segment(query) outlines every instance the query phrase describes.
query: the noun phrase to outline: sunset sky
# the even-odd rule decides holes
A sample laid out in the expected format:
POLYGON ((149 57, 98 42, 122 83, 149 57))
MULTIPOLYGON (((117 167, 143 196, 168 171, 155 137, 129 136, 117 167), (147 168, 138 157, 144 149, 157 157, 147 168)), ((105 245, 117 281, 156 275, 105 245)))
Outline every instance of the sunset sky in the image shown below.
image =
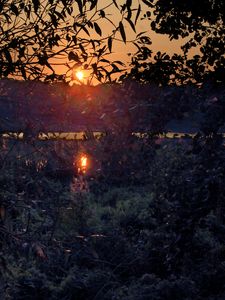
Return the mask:
MULTIPOLYGON (((154 33, 150 28, 150 22, 155 17, 151 13, 151 20, 143 20, 142 18, 144 14, 149 8, 141 2, 143 8, 136 26, 136 33, 133 32, 130 26, 126 20, 123 20, 124 27, 126 32, 127 40, 128 41, 125 45, 122 41, 117 41, 122 38, 121 37, 118 31, 116 37, 118 40, 113 42, 112 53, 105 58, 112 60, 119 60, 125 63, 128 68, 130 60, 130 56, 128 56, 128 53, 136 53, 137 48, 131 44, 128 40, 132 41, 139 32, 146 32, 146 35, 150 37, 152 41, 150 48, 154 53, 158 51, 165 52, 169 54, 178 53, 180 52, 180 47, 184 42, 181 40, 176 40, 170 41, 168 37, 164 35, 154 33)), ((111 20, 117 25, 121 19, 121 14, 117 8, 112 6, 104 10, 111 20)), ((110 23, 105 21, 102 18, 98 23, 101 28, 102 32, 102 37, 108 37, 112 31, 113 27, 110 23)), ((139 2, 138 0, 133 0, 131 6, 137 9, 139 2)), ((56 70, 60 73, 64 73, 65 69, 61 66, 56 66, 56 70)), ((99 37, 94 31, 90 33, 92 39, 99 38, 99 37)), ((85 78, 81 80, 86 81, 89 75, 87 71, 83 73, 85 78)), ((135 18, 136 11, 133 12, 132 20, 136 19, 135 18)), ((124 3, 124 1, 117 1, 118 5, 124 3)), ((104 1, 105 6, 110 1, 104 1)), ((101 8, 101 4, 97 7, 101 8)), ((99 3, 103 3, 103 2, 99 1, 99 3)))

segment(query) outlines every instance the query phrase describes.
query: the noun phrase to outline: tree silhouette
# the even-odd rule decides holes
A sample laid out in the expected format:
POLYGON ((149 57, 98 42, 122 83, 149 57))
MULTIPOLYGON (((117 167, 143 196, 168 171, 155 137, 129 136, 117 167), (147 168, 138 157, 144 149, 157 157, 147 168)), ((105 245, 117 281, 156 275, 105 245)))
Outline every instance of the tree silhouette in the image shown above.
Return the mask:
POLYGON ((173 82, 186 83, 191 81, 198 82, 202 82, 208 79, 212 79, 218 82, 224 81, 225 47, 224 2, 220 0, 213 1, 209 0, 204 0, 200 5, 195 1, 181 1, 174 0, 170 1, 160 0, 154 2, 150 0, 142 0, 154 13, 152 19, 150 10, 145 14, 145 18, 149 18, 151 29, 157 33, 167 35, 171 40, 176 39, 185 39, 181 48, 184 54, 180 55, 177 54, 170 56, 165 53, 158 52, 152 59, 151 52, 146 53, 149 55, 144 55, 139 50, 133 59, 131 76, 142 81, 153 81, 162 84, 168 84, 168 82, 173 82), (145 70, 140 74, 139 69, 145 70), (194 51, 196 55, 190 55, 194 51))
MULTIPOLYGON (((71 78, 72 71, 78 67, 90 70, 91 76, 101 81, 105 78, 110 81, 112 74, 120 72, 124 64, 120 61, 114 61, 106 59, 105 56, 113 51, 114 40, 117 39, 127 42, 125 27, 125 22, 135 32, 135 23, 138 19, 140 14, 140 8, 132 7, 132 1, 127 0, 125 4, 119 6, 115 0, 110 1, 105 4, 97 0, 53 0, 49 1, 31 0, 25 1, 17 0, 15 1, 7 0, 1 2, 0 7, 0 78, 12 76, 30 80, 34 79, 57 80, 62 80, 66 77, 71 78), (59 75, 56 70, 57 65, 67 67, 67 71, 65 76, 59 75), (120 13, 117 21, 110 12, 113 9, 120 13), (105 32, 105 27, 107 30, 109 23, 112 28, 110 32, 105 32)), ((138 34, 137 39, 142 36, 138 34)))

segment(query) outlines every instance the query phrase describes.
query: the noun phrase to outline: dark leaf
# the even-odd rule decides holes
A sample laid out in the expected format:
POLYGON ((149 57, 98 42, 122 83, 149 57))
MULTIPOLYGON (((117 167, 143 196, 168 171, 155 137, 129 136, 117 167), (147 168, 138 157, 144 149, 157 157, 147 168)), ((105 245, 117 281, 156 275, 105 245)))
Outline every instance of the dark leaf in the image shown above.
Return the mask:
POLYGON ((118 8, 118 6, 116 0, 113 0, 114 5, 118 8))
POLYGON ((122 66, 126 66, 125 65, 123 62, 116 60, 118 61, 113 61, 114 64, 118 64, 122 66))
POLYGON ((4 13, 3 14, 6 19, 9 24, 11 20, 11 18, 8 14, 4 13))
POLYGON ((127 9, 129 7, 130 9, 132 2, 132 0, 127 0, 126 3, 127 9))
POLYGON ((23 65, 21 67, 21 72, 22 76, 26 81, 27 78, 25 69, 23 65))
POLYGON ((94 40, 90 40, 90 42, 92 45, 94 52, 96 48, 95 45, 95 41, 94 40))
POLYGON ((112 52, 112 37, 109 37, 108 40, 108 47, 110 52, 112 52))
POLYGON ((96 76, 98 72, 97 65, 95 62, 93 65, 92 63, 93 72, 96 76))
POLYGON ((82 30, 84 30, 87 35, 90 36, 89 32, 85 26, 82 26, 82 30))
POLYGON ((39 26, 36 24, 34 27, 35 33, 38 34, 39 30, 39 26))
POLYGON ((149 11, 147 11, 146 14, 149 19, 151 15, 151 12, 149 11))
POLYGON ((17 46, 18 44, 18 40, 19 39, 16 38, 12 39, 12 40, 9 45, 9 47, 13 48, 14 50, 17 46))
POLYGON ((103 18, 105 18, 105 12, 102 10, 100 10, 99 15, 103 18))
POLYGON ((20 57, 25 57, 25 47, 20 47, 19 52, 19 57, 22 58, 20 57))
POLYGON ((101 37, 102 33, 101 28, 99 26, 96 22, 94 22, 94 26, 96 33, 100 35, 101 37))
POLYGON ((132 12, 129 6, 127 9, 127 18, 125 19, 131 19, 132 15, 132 12))
POLYGON ((142 0, 144 4, 145 4, 149 7, 153 8, 155 6, 152 4, 152 0, 142 0))
POLYGON ((7 60, 9 64, 12 64, 12 60, 11 55, 8 49, 4 49, 4 53, 7 60))
POLYGON ((130 20, 132 19, 125 18, 130 25, 134 32, 136 32, 136 29, 134 23, 130 20))
POLYGON ((80 62, 79 58, 77 54, 71 51, 70 53, 69 51, 68 58, 70 61, 73 60, 77 62, 80 62))
POLYGON ((63 14, 56 11, 55 10, 55 14, 59 17, 57 18, 64 20, 64 18, 63 14))
POLYGON ((150 45, 151 43, 152 45, 151 39, 147 36, 141 36, 140 39, 141 43, 150 45))
POLYGON ((152 23, 151 21, 151 26, 152 30, 155 30, 156 29, 156 25, 154 21, 152 23))
POLYGON ((110 63, 110 61, 106 59, 100 59, 100 62, 110 63))
POLYGON ((72 37, 73 41, 76 46, 77 44, 77 36, 75 35, 73 36, 72 37))
POLYGON ((83 12, 83 5, 81 0, 76 0, 77 3, 79 8, 80 14, 84 13, 83 12))
POLYGON ((90 10, 94 9, 96 7, 98 0, 92 0, 91 7, 90 5, 90 10))
POLYGON ((19 12, 17 7, 12 3, 11 3, 10 7, 13 13, 17 16, 19 15, 19 12))
POLYGON ((140 15, 141 9, 141 5, 139 4, 137 12, 135 19, 135 26, 140 15))
POLYGON ((49 14, 51 19, 51 21, 55 28, 57 28, 58 24, 58 22, 56 16, 53 14, 49 14))
POLYGON ((126 36, 123 24, 120 20, 119 27, 120 33, 124 43, 126 43, 126 36))
POLYGON ((84 54, 86 54, 86 53, 85 49, 81 43, 80 42, 79 47, 84 54))
POLYGON ((38 9, 40 5, 40 1, 38 0, 32 0, 34 8, 35 13, 37 13, 38 9))

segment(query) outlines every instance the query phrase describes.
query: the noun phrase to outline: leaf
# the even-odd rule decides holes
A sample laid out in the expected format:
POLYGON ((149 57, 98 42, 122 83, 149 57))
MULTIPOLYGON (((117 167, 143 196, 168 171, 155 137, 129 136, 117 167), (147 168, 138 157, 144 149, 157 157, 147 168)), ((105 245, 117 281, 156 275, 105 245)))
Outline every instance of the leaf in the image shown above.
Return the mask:
POLYGON ((84 54, 86 54, 86 53, 85 49, 81 43, 80 42, 79 47, 84 54))
POLYGON ((152 8, 155 6, 152 4, 152 0, 142 0, 143 2, 144 3, 148 6, 152 8))
POLYGON ((19 12, 17 7, 12 3, 11 3, 10 7, 13 13, 17 16, 19 15, 19 12))
POLYGON ((93 50, 95 51, 96 50, 95 41, 94 40, 90 40, 90 42, 92 45, 93 50))
POLYGON ((91 7, 90 5, 90 10, 94 9, 96 7, 98 0, 92 0, 91 7))
POLYGON ((127 0, 126 3, 127 8, 130 7, 131 7, 132 1, 133 0, 127 0))
POLYGON ((99 26, 95 21, 94 24, 94 28, 97 34, 99 34, 101 37, 102 33, 101 28, 99 26))
POLYGON ((34 27, 35 33, 38 34, 39 30, 39 26, 36 24, 34 27))
POLYGON ((136 33, 136 29, 134 23, 130 20, 132 19, 126 18, 125 18, 127 22, 128 22, 135 33, 136 33))
POLYGON ((73 41, 76 46, 77 44, 77 36, 75 35, 73 36, 72 37, 73 41))
POLYGON ((108 47, 110 52, 112 52, 112 37, 109 37, 108 40, 108 47))
POLYGON ((49 14, 49 15, 51 19, 51 21, 55 28, 57 28, 58 24, 58 22, 56 16, 53 14, 49 14))
POLYGON ((79 58, 77 54, 71 51, 70 53, 69 51, 68 58, 70 61, 73 60, 77 62, 80 62, 79 58))
POLYGON ((113 0, 114 5, 118 8, 118 6, 116 0, 113 0))
POLYGON ((19 58, 24 57, 25 57, 25 47, 20 47, 19 50, 19 58))
POLYGON ((119 27, 120 33, 124 43, 126 43, 126 36, 123 24, 120 20, 119 27))
POLYGON ((110 63, 110 61, 106 59, 102 58, 104 59, 100 59, 100 62, 110 63))
POLYGON ((151 23, 151 27, 153 31, 154 30, 156 29, 156 24, 153 20, 151 23))
POLYGON ((135 19, 135 26, 140 15, 141 9, 141 5, 139 4, 137 12, 135 19))
POLYGON ((21 67, 21 73, 24 79, 26 80, 27 78, 25 69, 23 65, 21 67))
POLYGON ((143 31, 145 32, 141 32, 137 34, 136 38, 137 38, 146 33, 148 31, 143 31))
POLYGON ((124 66, 126 65, 122 62, 117 60, 112 62, 115 64, 118 64, 122 66, 124 66))
POLYGON ((57 18, 64 20, 64 18, 63 14, 56 11, 54 13, 59 17, 57 18))
POLYGON ((96 76, 98 72, 97 65, 98 64, 94 63, 91 65, 93 69, 93 72, 96 76))
POLYGON ((12 60, 11 55, 8 49, 4 49, 4 53, 7 60, 9 64, 12 64, 12 60))
POLYGON ((103 18, 105 18, 105 12, 102 10, 100 10, 99 15, 103 18))
POLYGON ((149 11, 147 11, 146 14, 149 19, 151 16, 151 12, 149 11))
POLYGON ((38 0, 32 0, 34 8, 35 13, 37 13, 38 9, 40 5, 40 1, 38 0))
POLYGON ((82 30, 84 30, 87 35, 90 36, 89 32, 84 25, 83 27, 82 25, 82 30))
POLYGON ((84 13, 83 12, 83 5, 81 0, 76 0, 77 3, 79 8, 80 14, 84 13))
POLYGON ((151 39, 147 36, 141 36, 140 39, 141 43, 151 45, 152 43, 151 39))
POLYGON ((8 23, 10 23, 12 19, 11 18, 7 13, 3 12, 3 14, 6 19, 8 23))

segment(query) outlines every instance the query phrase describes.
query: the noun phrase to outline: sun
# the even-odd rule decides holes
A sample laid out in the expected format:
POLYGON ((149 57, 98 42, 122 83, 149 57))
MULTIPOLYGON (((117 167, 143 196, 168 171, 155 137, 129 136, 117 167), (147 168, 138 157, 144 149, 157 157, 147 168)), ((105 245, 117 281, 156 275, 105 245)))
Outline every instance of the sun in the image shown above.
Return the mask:
POLYGON ((84 73, 81 71, 77 71, 76 74, 76 76, 80 81, 83 80, 84 76, 84 73))

